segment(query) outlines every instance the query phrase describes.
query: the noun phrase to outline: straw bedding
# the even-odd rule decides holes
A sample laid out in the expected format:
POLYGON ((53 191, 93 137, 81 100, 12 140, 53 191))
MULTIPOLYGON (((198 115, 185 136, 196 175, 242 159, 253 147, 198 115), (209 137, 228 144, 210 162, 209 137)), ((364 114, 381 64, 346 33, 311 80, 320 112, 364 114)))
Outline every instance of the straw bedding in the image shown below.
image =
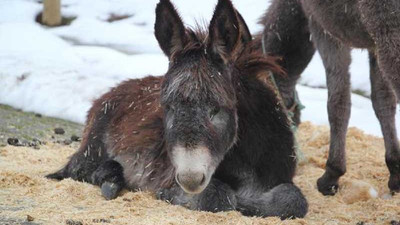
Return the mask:
POLYGON ((277 218, 253 218, 241 216, 238 212, 211 213, 191 211, 179 206, 173 206, 161 201, 156 200, 151 193, 135 192, 125 192, 115 200, 107 201, 102 198, 98 187, 85 183, 77 182, 69 179, 59 182, 47 180, 43 176, 60 168, 77 148, 58 144, 49 143, 36 150, 31 148, 10 146, 0 147, 0 224, 70 224, 74 225, 85 224, 217 224, 372 224, 394 224, 400 220, 400 194, 391 196, 387 187, 388 173, 384 160, 384 148, 383 139, 368 135, 357 129, 351 127, 347 136, 347 173, 340 181, 341 188, 336 196, 330 197, 323 196, 316 190, 316 179, 322 175, 328 153, 329 139, 329 128, 321 126, 315 126, 307 122, 301 125, 298 134, 298 141, 307 159, 298 166, 295 182, 307 197, 310 206, 308 215, 303 219, 281 221, 277 218))

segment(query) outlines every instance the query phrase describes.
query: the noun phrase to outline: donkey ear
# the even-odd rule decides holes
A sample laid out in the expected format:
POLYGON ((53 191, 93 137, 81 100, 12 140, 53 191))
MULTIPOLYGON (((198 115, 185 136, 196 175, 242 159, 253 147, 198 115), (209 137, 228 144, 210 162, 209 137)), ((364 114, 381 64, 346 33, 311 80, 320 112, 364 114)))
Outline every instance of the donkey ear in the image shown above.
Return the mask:
POLYGON ((169 0, 161 0, 157 5, 156 10, 155 33, 156 38, 159 44, 165 55, 170 58, 178 51, 182 50, 186 42, 185 28, 181 19, 178 13, 175 8, 169 0))
POLYGON ((241 14, 236 10, 236 12, 239 24, 241 36, 242 43, 246 44, 252 40, 252 36, 246 23, 241 14))
POLYGON ((239 22, 237 17, 236 12, 230 0, 219 0, 214 12, 214 14, 209 27, 209 37, 208 50, 211 52, 221 56, 224 61, 226 61, 230 58, 229 56, 235 51, 238 46, 240 41, 240 37, 239 22))

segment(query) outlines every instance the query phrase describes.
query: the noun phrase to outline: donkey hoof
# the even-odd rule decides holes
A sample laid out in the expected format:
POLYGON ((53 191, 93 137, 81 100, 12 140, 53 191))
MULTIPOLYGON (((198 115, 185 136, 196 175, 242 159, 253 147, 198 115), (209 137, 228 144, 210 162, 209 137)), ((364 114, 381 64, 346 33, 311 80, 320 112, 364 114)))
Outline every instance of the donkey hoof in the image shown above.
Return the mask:
POLYGON ((115 199, 118 195, 121 189, 120 185, 114 183, 108 182, 104 182, 101 186, 101 192, 104 197, 106 200, 110 200, 115 199))
POLYGON ((391 175, 389 179, 388 186, 391 192, 393 192, 400 193, 400 174, 396 175, 391 175))
POLYGON ((172 200, 172 197, 169 190, 167 189, 162 189, 158 190, 155 194, 156 195, 156 199, 169 202, 172 200))
POLYGON ((64 179, 64 177, 60 174, 58 172, 56 173, 49 174, 45 176, 47 179, 59 180, 59 181, 64 179))
POLYGON ((327 196, 327 195, 332 196, 336 194, 339 186, 337 180, 335 180, 329 179, 324 176, 323 176, 317 180, 317 183, 318 191, 324 195, 327 196))

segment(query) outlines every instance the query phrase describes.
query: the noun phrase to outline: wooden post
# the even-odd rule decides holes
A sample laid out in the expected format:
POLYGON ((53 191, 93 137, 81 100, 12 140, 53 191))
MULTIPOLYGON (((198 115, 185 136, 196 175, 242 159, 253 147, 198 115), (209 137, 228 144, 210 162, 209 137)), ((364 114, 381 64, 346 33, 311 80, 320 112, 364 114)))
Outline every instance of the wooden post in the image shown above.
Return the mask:
POLYGON ((61 0, 45 0, 43 1, 43 5, 42 22, 43 24, 49 26, 56 26, 61 25, 62 20, 61 15, 61 0))

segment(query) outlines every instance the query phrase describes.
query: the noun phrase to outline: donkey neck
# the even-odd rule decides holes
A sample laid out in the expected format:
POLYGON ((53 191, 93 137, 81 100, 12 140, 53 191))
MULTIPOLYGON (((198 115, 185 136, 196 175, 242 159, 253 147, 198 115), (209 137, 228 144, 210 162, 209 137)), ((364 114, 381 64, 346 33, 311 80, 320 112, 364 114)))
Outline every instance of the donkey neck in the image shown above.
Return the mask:
MULTIPOLYGON (((270 136, 278 135, 283 132, 292 135, 290 128, 290 123, 284 108, 282 105, 272 84, 266 84, 255 77, 247 76, 241 76, 240 81, 240 90, 237 97, 238 119, 239 129, 238 133, 239 137, 244 143, 243 148, 249 148, 248 144, 260 146, 267 147, 272 147, 274 143, 271 143, 272 139, 270 136)), ((258 153, 247 149, 239 149, 249 154, 258 153)), ((242 144, 238 142, 238 147, 241 148, 242 144)))
POLYGON ((238 141, 225 157, 223 161, 216 172, 216 176, 231 185, 235 189, 235 184, 242 183, 251 183, 256 182, 264 188, 270 188, 264 184, 275 185, 282 183, 290 182, 294 174, 295 166, 295 159, 287 156, 294 155, 294 137, 289 125, 289 123, 286 113, 280 103, 273 88, 266 85, 254 77, 244 75, 239 78, 237 95, 238 131, 238 141), (249 174, 255 175, 255 180, 248 180, 249 174), (237 168, 241 168, 240 172, 237 168))

